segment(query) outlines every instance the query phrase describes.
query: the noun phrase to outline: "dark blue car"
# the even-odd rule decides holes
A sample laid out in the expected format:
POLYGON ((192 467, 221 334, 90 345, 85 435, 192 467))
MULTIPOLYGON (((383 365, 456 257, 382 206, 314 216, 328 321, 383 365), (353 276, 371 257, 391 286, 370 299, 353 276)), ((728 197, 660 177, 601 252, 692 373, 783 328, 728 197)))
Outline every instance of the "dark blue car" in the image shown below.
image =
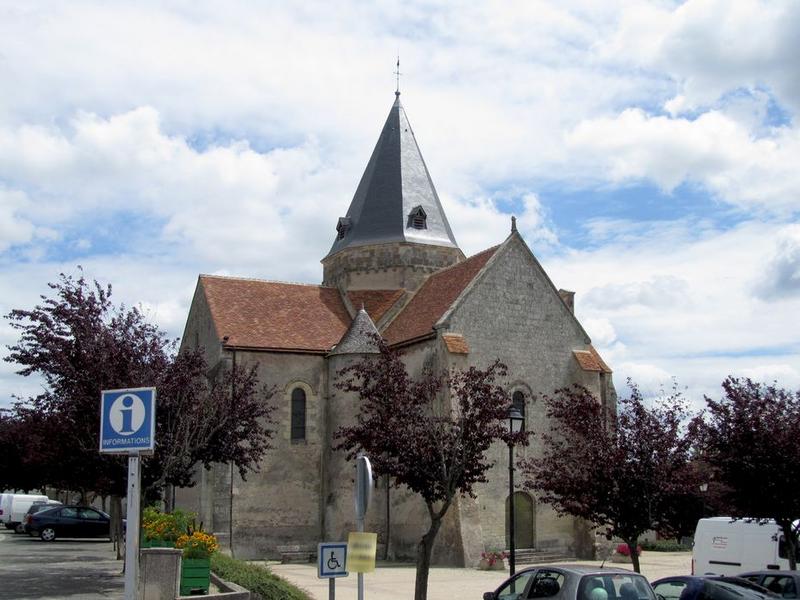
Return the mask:
POLYGON ((109 537, 110 529, 110 517, 105 513, 91 507, 81 506, 59 506, 51 509, 32 514, 26 526, 26 530, 32 535, 37 535, 44 541, 52 541, 59 537, 74 538, 97 537, 109 537))
POLYGON ((743 578, 735 577, 708 575, 701 576, 676 576, 663 578, 653 582, 652 586, 659 600, 775 600, 775 595, 765 588, 743 578))

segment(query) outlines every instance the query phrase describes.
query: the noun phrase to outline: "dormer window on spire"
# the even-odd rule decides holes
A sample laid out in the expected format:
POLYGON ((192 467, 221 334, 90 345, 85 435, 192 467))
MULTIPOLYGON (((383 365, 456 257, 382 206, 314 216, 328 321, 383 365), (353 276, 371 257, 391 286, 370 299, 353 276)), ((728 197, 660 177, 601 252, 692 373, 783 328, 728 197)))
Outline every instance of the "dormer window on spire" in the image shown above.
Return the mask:
POLYGON ((420 204, 412 209, 408 216, 407 228, 422 229, 427 229, 427 217, 426 213, 420 204))
POLYGON ((351 219, 348 217, 339 218, 336 228, 337 232, 337 238, 342 239, 345 237, 351 226, 351 219))

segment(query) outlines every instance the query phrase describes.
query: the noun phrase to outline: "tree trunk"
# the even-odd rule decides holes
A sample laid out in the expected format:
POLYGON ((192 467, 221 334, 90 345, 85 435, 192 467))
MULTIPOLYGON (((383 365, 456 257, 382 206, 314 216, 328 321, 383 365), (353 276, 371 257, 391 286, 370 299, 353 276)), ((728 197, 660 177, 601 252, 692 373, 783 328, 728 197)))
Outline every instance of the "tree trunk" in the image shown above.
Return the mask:
POLYGON ((124 550, 125 542, 122 525, 122 518, 121 497, 116 495, 112 495, 110 501, 110 514, 111 518, 110 529, 110 535, 116 551, 116 556, 117 560, 121 560, 124 556, 124 550))
POLYGON ((432 517, 431 524, 426 534, 424 534, 418 545, 417 550, 415 592, 414 600, 426 600, 429 571, 433 545, 439 529, 441 525, 441 517, 432 517))
POLYGON ((791 520, 782 520, 777 521, 782 531, 789 562, 789 570, 797 570, 797 562, 798 546, 791 520))
POLYGON ((639 556, 637 551, 638 543, 638 537, 630 540, 625 540, 629 550, 632 563, 633 569, 636 573, 641 573, 639 560, 639 556))

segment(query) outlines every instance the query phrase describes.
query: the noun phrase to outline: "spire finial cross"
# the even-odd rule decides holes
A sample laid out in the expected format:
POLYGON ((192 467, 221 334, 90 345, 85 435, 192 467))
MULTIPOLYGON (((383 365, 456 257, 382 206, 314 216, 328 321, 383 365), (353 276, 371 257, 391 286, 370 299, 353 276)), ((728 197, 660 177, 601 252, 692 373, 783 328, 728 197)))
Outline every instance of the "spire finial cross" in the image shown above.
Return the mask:
POLYGON ((396 93, 395 91, 396 97, 400 95, 399 83, 401 74, 400 69, 400 65, 399 54, 398 54, 396 66, 396 71, 393 72, 396 76, 396 93))

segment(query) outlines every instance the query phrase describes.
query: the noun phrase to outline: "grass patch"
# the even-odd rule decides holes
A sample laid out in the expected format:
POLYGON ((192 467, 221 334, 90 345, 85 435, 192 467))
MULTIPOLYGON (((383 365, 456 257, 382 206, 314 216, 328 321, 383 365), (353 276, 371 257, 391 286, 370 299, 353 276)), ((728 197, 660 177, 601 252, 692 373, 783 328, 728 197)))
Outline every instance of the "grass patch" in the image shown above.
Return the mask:
POLYGON ((311 600, 310 596, 302 590, 271 572, 268 568, 238 560, 216 552, 211 558, 211 570, 221 578, 241 586, 251 591, 254 600, 311 600))
POLYGON ((691 545, 680 544, 674 540, 656 540, 652 541, 644 541, 640 543, 641 548, 646 551, 669 552, 684 552, 691 551, 692 549, 691 545))

